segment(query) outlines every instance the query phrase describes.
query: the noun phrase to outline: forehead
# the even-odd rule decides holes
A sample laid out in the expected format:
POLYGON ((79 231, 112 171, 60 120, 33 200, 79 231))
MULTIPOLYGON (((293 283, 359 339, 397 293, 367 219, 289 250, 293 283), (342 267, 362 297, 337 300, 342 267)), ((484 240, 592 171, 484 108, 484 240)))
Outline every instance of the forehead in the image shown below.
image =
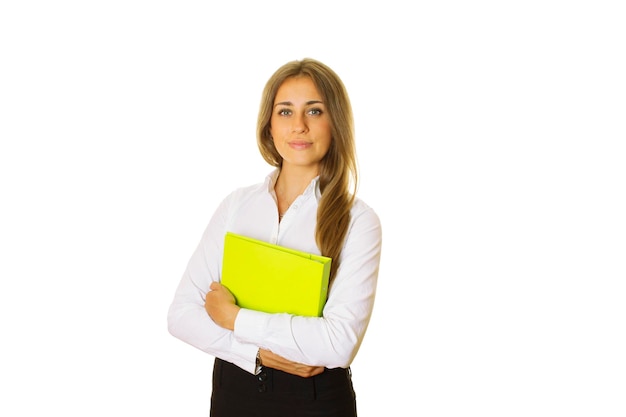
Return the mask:
POLYGON ((321 95, 310 77, 306 76, 301 76, 297 77, 289 77, 279 86, 275 99, 275 103, 287 101, 294 103, 298 101, 305 101, 316 100, 321 101, 321 95))

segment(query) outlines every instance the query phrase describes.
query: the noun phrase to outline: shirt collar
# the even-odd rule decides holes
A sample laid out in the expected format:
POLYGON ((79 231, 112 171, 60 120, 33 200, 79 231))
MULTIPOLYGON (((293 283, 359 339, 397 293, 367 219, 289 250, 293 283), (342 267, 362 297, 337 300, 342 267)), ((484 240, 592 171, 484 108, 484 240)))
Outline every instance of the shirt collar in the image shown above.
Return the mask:
MULTIPOLYGON (((266 176, 265 183, 267 190, 271 195, 275 195, 275 191, 274 188, 280 172, 280 168, 276 168, 266 176)), ((302 195, 305 196, 309 196, 310 194, 314 194, 318 202, 321 197, 321 192, 319 188, 319 176, 314 177, 310 183, 305 190, 302 195)))

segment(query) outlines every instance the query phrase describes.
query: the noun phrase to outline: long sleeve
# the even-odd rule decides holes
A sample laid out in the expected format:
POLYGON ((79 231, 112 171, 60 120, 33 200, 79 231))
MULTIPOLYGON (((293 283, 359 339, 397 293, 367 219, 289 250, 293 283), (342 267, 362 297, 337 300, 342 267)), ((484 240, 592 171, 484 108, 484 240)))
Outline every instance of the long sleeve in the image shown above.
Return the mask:
POLYGON ((379 219, 370 208, 361 203, 353 212, 353 221, 342 252, 340 266, 329 292, 329 296, 321 318, 294 316, 286 314, 270 314, 244 309, 240 310, 235 325, 235 339, 241 342, 257 344, 291 360, 312 365, 322 365, 329 368, 350 366, 361 344, 370 319, 374 304, 382 244, 382 233, 379 219))
POLYGON ((284 314, 271 314, 245 309, 239 311, 233 332, 219 327, 209 317, 204 308, 205 296, 212 281, 220 281, 224 236, 229 231, 302 251, 320 254, 315 239, 315 226, 319 196, 316 179, 309 187, 290 207, 283 220, 279 222, 273 185, 277 176, 277 172, 267 177, 265 183, 237 190, 228 196, 216 210, 185 270, 168 313, 168 329, 172 335, 207 353, 237 365, 243 369, 254 372, 256 353, 260 346, 293 361, 331 368, 349 366, 358 351, 369 323, 374 304, 382 244, 382 232, 379 218, 371 208, 357 198, 351 212, 351 221, 340 259, 340 265, 329 291, 322 317, 307 317, 284 314))
POLYGON ((168 312, 168 330, 172 335, 193 346, 207 353, 233 363, 253 373, 256 365, 255 359, 258 346, 235 339, 232 331, 224 329, 213 322, 204 308, 205 296, 212 281, 219 281, 223 242, 220 238, 224 233, 229 204, 231 199, 227 198, 217 209, 205 231, 199 244, 192 256, 181 279, 168 312))

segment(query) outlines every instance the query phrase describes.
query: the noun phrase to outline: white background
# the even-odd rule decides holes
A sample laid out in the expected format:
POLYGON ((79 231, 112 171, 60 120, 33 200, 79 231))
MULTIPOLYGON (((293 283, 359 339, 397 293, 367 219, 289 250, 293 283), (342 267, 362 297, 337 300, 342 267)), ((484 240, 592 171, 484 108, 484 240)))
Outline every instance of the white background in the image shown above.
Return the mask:
POLYGON ((626 416, 625 197, 626 15, 611 1, 269 2, 150 1, 13 1, 0 5, 0 383, 0 416, 208 416, 212 358, 167 334, 166 312, 181 274, 218 202, 235 187, 260 182, 269 171, 255 145, 256 114, 262 87, 273 71, 287 61, 310 56, 329 64, 342 77, 350 93, 355 112, 361 179, 359 195, 379 213, 384 227, 384 244, 377 301, 371 325, 353 368, 360 417, 376 417, 395 409, 408 416, 626 416))

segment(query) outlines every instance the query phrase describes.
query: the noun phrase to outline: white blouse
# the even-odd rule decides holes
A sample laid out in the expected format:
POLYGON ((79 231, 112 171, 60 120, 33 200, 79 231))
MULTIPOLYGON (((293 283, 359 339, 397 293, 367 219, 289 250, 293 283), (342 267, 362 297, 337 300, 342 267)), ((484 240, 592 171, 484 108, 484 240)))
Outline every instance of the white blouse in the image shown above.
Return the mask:
POLYGON ((316 177, 307 188, 291 205, 280 222, 274 188, 279 171, 275 170, 267 176, 264 183, 238 189, 225 198, 214 213, 181 279, 168 313, 168 329, 172 335, 207 353, 232 363, 254 374, 256 367, 256 355, 260 346, 290 360, 306 364, 330 368, 347 367, 351 364, 361 344, 369 322, 374 304, 382 244, 382 231, 379 219, 375 212, 358 198, 351 210, 351 222, 340 257, 340 265, 329 291, 322 317, 306 317, 280 313, 272 314, 246 309, 239 310, 233 332, 216 325, 204 310, 205 296, 212 281, 220 281, 224 236, 228 231, 303 251, 320 254, 315 241, 315 225, 320 194, 316 177))

